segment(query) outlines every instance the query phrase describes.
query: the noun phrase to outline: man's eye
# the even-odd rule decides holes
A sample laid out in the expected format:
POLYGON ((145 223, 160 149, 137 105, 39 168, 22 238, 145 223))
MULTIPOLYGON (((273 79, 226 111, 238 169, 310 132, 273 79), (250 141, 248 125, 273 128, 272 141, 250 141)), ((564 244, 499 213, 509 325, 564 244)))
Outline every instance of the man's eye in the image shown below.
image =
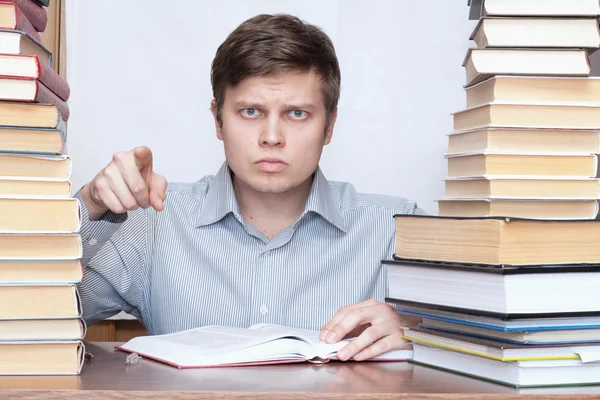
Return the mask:
POLYGON ((302 110, 294 110, 290 112, 290 116, 291 116, 296 119, 302 119, 306 117, 307 116, 307 112, 302 110))
POLYGON ((246 116, 251 117, 259 115, 259 113, 257 109, 255 108, 246 108, 241 111, 242 113, 242 115, 246 116))

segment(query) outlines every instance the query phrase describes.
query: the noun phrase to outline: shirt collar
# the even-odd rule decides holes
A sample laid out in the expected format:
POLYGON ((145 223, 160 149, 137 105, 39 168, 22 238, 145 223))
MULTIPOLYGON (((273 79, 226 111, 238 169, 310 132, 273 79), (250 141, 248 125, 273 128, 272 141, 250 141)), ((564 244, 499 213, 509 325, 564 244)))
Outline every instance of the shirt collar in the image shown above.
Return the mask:
POLYGON ((238 220, 243 223, 235 195, 231 178, 231 171, 225 162, 212 180, 210 184, 201 209, 198 215, 195 226, 205 226, 219 221, 229 213, 233 213, 238 220))
MULTIPOLYGON (((231 178, 231 170, 225 161, 220 169, 211 182, 201 209, 198 214, 195 225, 196 227, 209 225, 218 222, 231 212, 242 224, 243 222, 235 195, 231 178)), ((329 183, 323 174, 320 168, 317 168, 314 175, 313 181, 302 217, 309 212, 314 212, 345 233, 347 228, 342 218, 338 203, 334 198, 330 188, 329 183)))
POLYGON ((329 183, 323 174, 319 166, 314 174, 313 181, 302 217, 309 212, 314 212, 345 233, 348 229, 342 218, 338 201, 333 196, 329 183))

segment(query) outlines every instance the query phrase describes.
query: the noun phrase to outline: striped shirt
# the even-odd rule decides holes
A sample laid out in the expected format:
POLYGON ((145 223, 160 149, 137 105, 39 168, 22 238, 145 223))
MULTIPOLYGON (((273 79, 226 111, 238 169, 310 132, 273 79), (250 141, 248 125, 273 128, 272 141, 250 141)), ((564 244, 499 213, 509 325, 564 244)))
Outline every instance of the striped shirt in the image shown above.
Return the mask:
POLYGON ((413 213, 417 210, 414 202, 390 196, 358 194, 352 184, 327 181, 319 167, 315 173, 304 211, 294 223, 270 240, 261 232, 242 220, 234 193, 229 167, 225 163, 216 175, 206 177, 194 183, 169 183, 164 210, 159 213, 151 208, 121 214, 107 213, 98 221, 89 221, 86 208, 82 202, 82 228, 84 277, 79 287, 85 322, 92 324, 122 311, 132 314, 142 321, 150 334, 163 334, 211 324, 245 327, 258 323, 273 323, 318 331, 341 307, 373 298, 383 302, 387 291, 387 277, 380 261, 393 255, 395 232, 394 214, 413 213))

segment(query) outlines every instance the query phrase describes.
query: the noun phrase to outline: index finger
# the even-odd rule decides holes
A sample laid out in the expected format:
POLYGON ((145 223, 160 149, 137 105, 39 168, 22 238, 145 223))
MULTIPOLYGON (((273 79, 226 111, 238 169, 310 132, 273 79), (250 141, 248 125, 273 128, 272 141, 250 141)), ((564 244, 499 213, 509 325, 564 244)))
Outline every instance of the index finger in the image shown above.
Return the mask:
POLYGON ((141 173, 132 162, 130 157, 126 157, 118 167, 121 175, 127 187, 136 200, 136 201, 140 207, 145 208, 149 207, 148 191, 148 187, 141 173))
POLYGON ((141 170, 147 167, 151 167, 153 159, 151 149, 143 145, 138 147, 134 148, 133 152, 134 158, 135 163, 138 169, 141 170))

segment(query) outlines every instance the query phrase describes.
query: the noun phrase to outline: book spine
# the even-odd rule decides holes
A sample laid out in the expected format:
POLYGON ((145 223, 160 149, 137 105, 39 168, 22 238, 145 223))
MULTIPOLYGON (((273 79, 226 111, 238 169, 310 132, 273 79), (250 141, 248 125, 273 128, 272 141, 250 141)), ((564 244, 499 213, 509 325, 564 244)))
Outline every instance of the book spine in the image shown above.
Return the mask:
POLYGON ((17 6, 35 29, 38 32, 44 32, 47 26, 48 19, 46 10, 41 6, 32 0, 14 0, 17 6))
POLYGON ((17 6, 17 5, 13 3, 14 7, 16 24, 13 27, 9 27, 9 29, 19 30, 29 34, 32 38, 41 43, 41 37, 39 33, 35 29, 31 23, 24 15, 21 10, 17 6))
POLYGON ((49 89, 53 92, 61 99, 64 101, 68 100, 70 96, 70 88, 66 80, 61 77, 57 72, 48 65, 42 62, 36 57, 37 66, 38 66, 39 75, 38 79, 49 89))
POLYGON ((66 121, 68 120, 70 112, 69 108, 66 102, 61 99, 53 92, 49 89, 42 83, 38 79, 37 84, 37 90, 36 95, 34 101, 38 103, 49 104, 54 104, 57 108, 63 120, 66 121))

